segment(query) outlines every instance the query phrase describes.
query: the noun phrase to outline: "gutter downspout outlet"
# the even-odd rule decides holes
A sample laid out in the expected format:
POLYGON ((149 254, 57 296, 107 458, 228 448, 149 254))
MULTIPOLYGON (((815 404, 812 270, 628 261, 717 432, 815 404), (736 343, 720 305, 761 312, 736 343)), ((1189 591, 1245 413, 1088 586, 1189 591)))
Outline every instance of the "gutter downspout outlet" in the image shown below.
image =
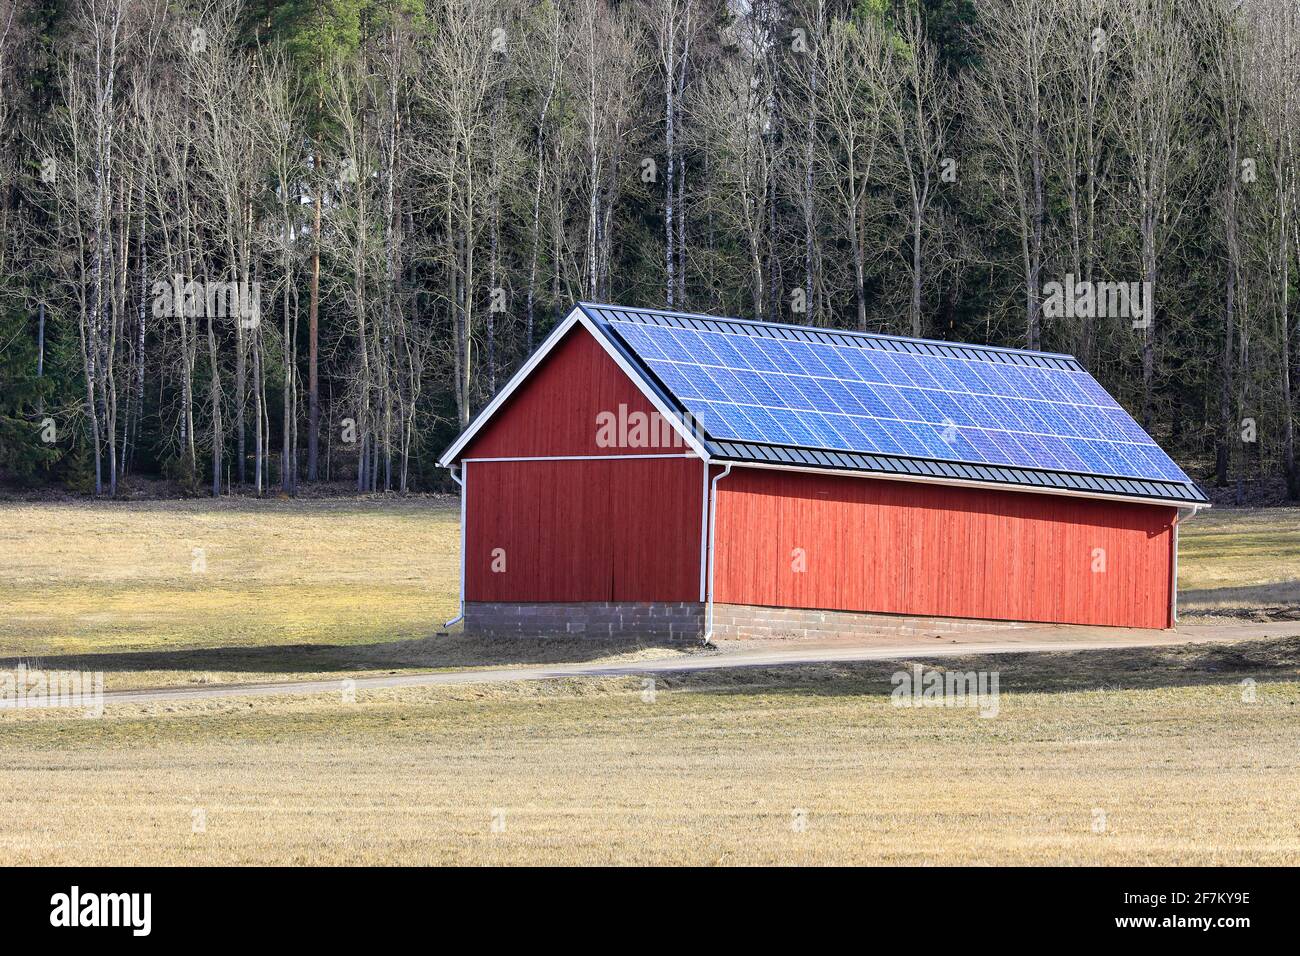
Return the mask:
POLYGON ((729 475, 733 467, 732 463, 727 463, 722 471, 713 478, 710 484, 709 507, 709 529, 708 552, 707 616, 706 631, 703 638, 704 646, 713 646, 714 620, 714 580, 715 562, 714 558, 715 544, 716 509, 716 489, 719 481, 729 475))

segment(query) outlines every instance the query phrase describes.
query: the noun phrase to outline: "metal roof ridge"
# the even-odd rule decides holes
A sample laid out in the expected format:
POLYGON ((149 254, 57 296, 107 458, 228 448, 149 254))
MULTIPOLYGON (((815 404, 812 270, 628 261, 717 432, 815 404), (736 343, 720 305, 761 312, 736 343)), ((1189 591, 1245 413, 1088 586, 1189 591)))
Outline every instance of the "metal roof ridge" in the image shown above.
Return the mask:
MULTIPOLYGON (((687 312, 646 307, 633 307, 609 303, 599 303, 580 300, 577 304, 584 309, 608 309, 631 313, 642 312, 669 317, 738 323, 751 326, 782 328, 871 339, 879 339, 953 348, 978 349, 1018 355, 1065 359, 1082 366, 1077 357, 1068 353, 1053 353, 1034 350, 947 340, 941 340, 835 328, 827 328, 789 323, 687 312)), ((591 315, 598 321, 604 321, 597 316, 591 315)))

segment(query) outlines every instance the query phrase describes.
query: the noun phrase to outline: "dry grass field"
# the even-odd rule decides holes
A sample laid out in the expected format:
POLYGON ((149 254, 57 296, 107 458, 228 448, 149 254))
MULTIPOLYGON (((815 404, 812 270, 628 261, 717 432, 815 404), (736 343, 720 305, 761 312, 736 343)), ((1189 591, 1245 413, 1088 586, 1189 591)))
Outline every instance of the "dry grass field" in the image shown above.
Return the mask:
MULTIPOLYGON (((998 670, 1001 695, 997 717, 983 719, 975 709, 891 707, 889 677, 903 662, 701 673, 660 680, 651 696, 634 677, 363 692, 350 704, 337 695, 112 706, 97 720, 68 711, 0 712, 0 850, 8 863, 1300 863, 1300 638, 1250 644, 947 660, 948 670, 998 670), (1257 681, 1253 701, 1240 682, 1257 681)), ((0 662, 105 669, 109 687, 622 655, 635 658, 664 650, 539 642, 487 647, 463 639, 429 638, 456 604, 457 510, 449 501, 406 501, 0 505, 0 662), (200 547, 207 567, 191 567, 200 547)), ((1208 614, 1285 616, 1299 604, 1300 530, 1290 512, 1204 514, 1183 529, 1183 598, 1208 614)))
POLYGON ((1219 616, 1238 617, 1292 617, 1300 613, 1300 515, 1293 509, 1267 508, 1245 510, 1211 509, 1186 522, 1180 531, 1180 607, 1183 618, 1219 616))
POLYGON ((335 697, 117 707, 97 721, 52 712, 7 714, 0 738, 0 851, 8 863, 570 863, 815 864, 847 863, 1298 864, 1300 857, 1300 640, 1246 650, 1193 648, 953 661, 947 667, 1001 670, 999 715, 985 720, 974 710, 893 707, 889 697, 891 664, 697 674, 660 685, 650 700, 634 678, 375 692, 346 705, 335 697), (1244 701, 1239 682, 1244 673, 1259 681, 1254 702, 1244 701))
POLYGON ((662 655, 673 651, 628 645, 598 648, 581 641, 522 641, 505 652, 459 636, 429 640, 458 611, 459 505, 448 499, 272 501, 158 501, 138 503, 0 504, 0 664, 104 672, 106 689, 275 680, 495 663, 506 664, 662 655))
MULTIPOLYGON (((50 668, 81 668, 106 672, 106 688, 285 679, 341 673, 374 673, 491 663, 508 664, 671 653, 665 649, 593 648, 584 642, 554 641, 515 644, 506 651, 460 638, 429 640, 457 610, 459 511, 454 499, 271 501, 227 500, 0 504, 0 664, 21 661, 50 668)), ((1184 621, 1267 616, 1286 618, 1300 609, 1300 514, 1283 509, 1204 512, 1182 528, 1179 602, 1184 621)))
POLYGON ((349 645, 427 637, 457 611, 459 555, 458 504, 448 500, 387 500, 255 501, 228 499, 113 503, 0 503, 0 599, 9 612, 0 622, 0 655, 60 656, 108 652, 270 647, 303 643, 349 645))

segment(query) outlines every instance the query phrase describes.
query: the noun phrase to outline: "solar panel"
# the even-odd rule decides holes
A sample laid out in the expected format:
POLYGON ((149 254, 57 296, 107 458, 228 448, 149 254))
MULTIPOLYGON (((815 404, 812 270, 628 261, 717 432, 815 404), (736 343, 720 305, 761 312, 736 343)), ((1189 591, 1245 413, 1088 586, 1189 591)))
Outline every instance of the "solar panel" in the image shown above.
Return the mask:
POLYGON ((671 323, 657 313, 605 312, 603 317, 636 356, 691 413, 712 439, 864 454, 883 454, 949 462, 1038 469, 1191 484, 1187 476, 1091 376, 1070 357, 935 343, 673 315, 671 323))

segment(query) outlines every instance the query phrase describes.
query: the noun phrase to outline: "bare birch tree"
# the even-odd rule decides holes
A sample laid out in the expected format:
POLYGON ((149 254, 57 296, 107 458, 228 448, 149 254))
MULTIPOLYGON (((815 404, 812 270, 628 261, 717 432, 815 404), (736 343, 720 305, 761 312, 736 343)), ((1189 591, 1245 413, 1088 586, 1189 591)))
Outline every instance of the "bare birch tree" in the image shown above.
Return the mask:
POLYGON ((830 195, 836 222, 847 239, 857 328, 867 330, 867 283, 869 268, 885 254, 884 245, 875 241, 883 225, 883 206, 876 194, 881 185, 878 170, 885 147, 885 114, 893 68, 893 49, 879 21, 869 19, 856 23, 835 21, 811 53, 816 75, 820 77, 818 102, 822 128, 816 144, 816 166, 819 180, 830 195))
POLYGON ((676 299, 680 300, 684 292, 686 278, 682 275, 683 253, 677 247, 678 237, 674 225, 683 214, 682 199, 678 192, 679 167, 682 163, 679 132, 682 100, 690 65, 691 48, 699 27, 699 13, 696 0, 655 0, 647 16, 655 45, 663 88, 664 110, 664 150, 666 170, 663 180, 665 291, 665 302, 670 309, 676 299))
POLYGON ((613 215, 621 190, 628 154, 628 138, 635 119, 636 85, 646 66, 642 38, 627 17, 604 0, 576 0, 573 24, 575 39, 566 73, 571 94, 575 102, 577 151, 581 159, 580 195, 585 208, 585 229, 581 272, 583 293, 590 299, 608 298, 613 241, 613 215))
POLYGON ((476 330, 477 248, 485 223, 484 211, 491 130, 489 104, 502 74, 501 60, 508 50, 508 36, 490 8, 465 0, 438 0, 433 12, 441 26, 438 43, 427 46, 417 92, 433 120, 433 138, 418 161, 433 186, 445 236, 443 257, 446 283, 443 295, 452 318, 453 340, 451 347, 454 398, 461 426, 469 424, 473 402, 474 335, 476 330))
POLYGON ((1300 40, 1300 9, 1286 0, 1253 0, 1245 12, 1251 31, 1250 58, 1246 75, 1271 184, 1270 198, 1263 206, 1263 229, 1267 236, 1269 285, 1275 317, 1278 354, 1277 371, 1281 410, 1282 467, 1289 498, 1300 498, 1300 476, 1296 469, 1292 383, 1292 349, 1291 284, 1300 235, 1300 40))
MULTIPOLYGON (((1049 90, 1050 109, 1056 120, 1050 127, 1051 155, 1059 166, 1058 174, 1065 200, 1069 241, 1068 262, 1075 278, 1090 284, 1097 280, 1101 254, 1100 245, 1105 202, 1108 198, 1105 136, 1107 128, 1117 123, 1114 57, 1111 48, 1115 0, 1067 0, 1060 12, 1062 41, 1057 48, 1057 81, 1049 90)), ((1096 317, 1090 314, 1082 317, 1075 353, 1087 367, 1093 363, 1096 346, 1096 317)))
POLYGON ((921 336, 923 314, 922 291, 927 278, 933 279, 933 259, 927 256, 943 240, 934 207, 937 201, 950 121, 950 99, 934 47, 927 38, 920 8, 909 3, 900 10, 899 35, 903 45, 901 53, 890 60, 895 68, 890 77, 893 94, 886 97, 887 114, 906 189, 904 205, 909 249, 907 268, 910 284, 908 315, 911 336, 921 336))
POLYGON ((1165 0, 1125 0, 1120 12, 1123 28, 1125 65, 1128 83, 1121 108, 1131 127, 1126 137, 1128 171, 1136 193, 1137 230, 1140 243, 1140 279, 1152 293, 1152 301, 1146 302, 1146 315, 1138 326, 1141 338, 1142 419, 1145 427, 1151 427, 1155 381, 1158 307, 1161 301, 1161 261, 1172 239, 1184 201, 1176 190, 1177 156, 1187 114, 1191 51, 1185 27, 1174 18, 1172 5, 1165 0))
POLYGON ((559 183, 557 171, 561 138, 554 117, 554 108, 563 77, 564 64, 571 55, 572 32, 559 3, 548 3, 525 23, 532 54, 522 59, 520 68, 534 94, 535 107, 532 200, 529 228, 529 253, 525 300, 525 352, 533 352, 537 325, 536 308, 539 286, 539 262, 544 238, 542 213, 543 195, 548 182, 559 183))
POLYGON ((756 318, 773 317, 766 273, 770 237, 769 216, 779 159, 779 143, 772 134, 774 90, 767 59, 770 39, 763 24, 743 17, 734 22, 737 49, 733 57, 721 65, 703 82, 693 113, 699 143, 710 155, 711 214, 721 230, 734 236, 744 251, 744 264, 737 271, 748 280, 750 308, 756 318))
POLYGON ((1013 230, 1020 248, 1020 271, 1023 284, 1026 348, 1041 348, 1044 248, 1048 201, 1046 176, 1048 107, 1045 93, 1052 81, 1050 53, 1057 10, 1051 0, 979 0, 976 5, 981 22, 974 39, 983 64, 966 86, 964 101, 970 123, 977 129, 999 179, 994 194, 995 207, 1013 230))

